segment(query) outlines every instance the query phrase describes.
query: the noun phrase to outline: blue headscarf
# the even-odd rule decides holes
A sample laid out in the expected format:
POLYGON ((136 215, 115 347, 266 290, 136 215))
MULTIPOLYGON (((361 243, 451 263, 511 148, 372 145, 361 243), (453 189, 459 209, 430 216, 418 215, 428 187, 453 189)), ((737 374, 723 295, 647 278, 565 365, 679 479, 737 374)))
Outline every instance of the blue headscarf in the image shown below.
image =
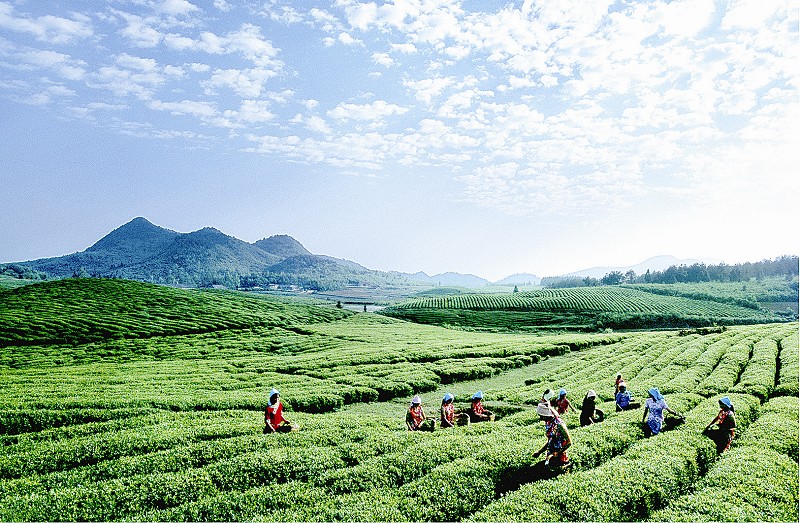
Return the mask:
POLYGON ((733 406, 731 401, 729 397, 725 396, 719 400, 720 405, 726 406, 728 410, 733 410, 733 406))
POLYGON ((453 394, 449 393, 446 393, 443 398, 442 403, 445 403, 454 399, 454 398, 453 394))
POLYGON ((665 398, 663 396, 659 391, 658 388, 654 387, 653 387, 647 392, 655 399, 653 400, 659 401, 665 398))
POLYGON ((481 399, 483 398, 483 394, 482 391, 478 391, 472 396, 472 400, 481 399))

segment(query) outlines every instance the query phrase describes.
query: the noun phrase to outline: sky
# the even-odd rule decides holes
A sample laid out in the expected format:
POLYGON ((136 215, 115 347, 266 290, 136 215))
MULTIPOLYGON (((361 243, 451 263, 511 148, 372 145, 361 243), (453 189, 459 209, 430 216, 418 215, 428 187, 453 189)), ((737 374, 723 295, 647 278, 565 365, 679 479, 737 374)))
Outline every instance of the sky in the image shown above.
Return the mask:
POLYGON ((359 1, 109 0, 104 2, 0 0, 0 262, 22 261, 83 251, 110 231, 138 216, 181 233, 211 226, 250 243, 275 234, 289 234, 314 253, 345 258, 377 270, 471 273, 494 281, 518 272, 551 277, 596 266, 631 266, 657 254, 738 263, 800 253, 798 197, 800 193, 800 100, 798 96, 798 4, 786 1, 429 0, 359 1))

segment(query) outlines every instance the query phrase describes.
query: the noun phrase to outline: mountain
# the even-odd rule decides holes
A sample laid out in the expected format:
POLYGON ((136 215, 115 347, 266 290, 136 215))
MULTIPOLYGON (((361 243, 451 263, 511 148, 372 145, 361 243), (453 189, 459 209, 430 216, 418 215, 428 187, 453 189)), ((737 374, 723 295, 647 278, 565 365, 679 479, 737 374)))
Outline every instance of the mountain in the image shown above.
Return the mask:
POLYGON ((563 275, 569 277, 586 277, 601 278, 607 274, 616 271, 625 274, 628 270, 632 270, 638 275, 646 273, 648 269, 652 272, 657 271, 662 271, 672 266, 676 266, 685 265, 690 266, 694 264, 701 263, 708 265, 718 264, 719 260, 713 260, 679 259, 673 256, 663 255, 650 258, 638 264, 631 266, 607 267, 596 267, 575 272, 563 275))
POLYGON ((432 285, 463 287, 483 287, 491 283, 487 280, 471 274, 464 274, 452 272, 448 272, 429 276, 423 272, 418 272, 413 274, 403 273, 403 275, 412 280, 432 285))
POLYGON ((494 283, 496 285, 539 285, 541 281, 541 278, 533 274, 523 273, 518 274, 514 274, 494 283))
POLYGON ((253 245, 271 254, 284 258, 303 255, 310 255, 311 253, 299 242, 290 236, 286 235, 275 235, 258 241, 253 244, 253 245))
POLYGON ((354 262, 312 254, 298 241, 287 235, 270 236, 251 244, 209 227, 188 233, 180 233, 156 226, 144 218, 139 217, 114 230, 84 251, 64 256, 23 262, 26 267, 46 273, 49 277, 58 278, 81 274, 123 278, 171 285, 192 286, 222 285, 228 287, 255 287, 271 285, 295 285, 308 289, 328 290, 353 285, 377 285, 401 282, 396 275, 369 270, 354 262))

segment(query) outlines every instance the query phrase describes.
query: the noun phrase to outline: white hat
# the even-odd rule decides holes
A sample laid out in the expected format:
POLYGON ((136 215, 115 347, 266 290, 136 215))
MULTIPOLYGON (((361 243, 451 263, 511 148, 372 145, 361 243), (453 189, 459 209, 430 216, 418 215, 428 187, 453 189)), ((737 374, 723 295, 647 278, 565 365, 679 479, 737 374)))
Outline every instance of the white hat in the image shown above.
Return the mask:
POLYGON ((548 403, 543 401, 538 403, 536 411, 539 415, 544 416, 551 417, 554 415, 552 410, 548 404, 548 403))
POLYGON ((412 405, 415 404, 421 404, 421 399, 419 395, 414 395, 416 396, 413 396, 411 401, 412 405))
POLYGON ((590 389, 587 393, 586 397, 597 397, 597 393, 593 390, 590 389))

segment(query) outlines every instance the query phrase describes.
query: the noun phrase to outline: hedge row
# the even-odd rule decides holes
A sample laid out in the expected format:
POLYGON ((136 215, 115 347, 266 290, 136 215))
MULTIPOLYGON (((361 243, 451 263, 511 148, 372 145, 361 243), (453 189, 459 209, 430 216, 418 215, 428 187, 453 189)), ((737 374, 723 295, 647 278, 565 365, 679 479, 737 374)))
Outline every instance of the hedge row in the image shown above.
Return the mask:
MULTIPOLYGON (((471 521, 539 520, 544 521, 628 521, 646 519, 650 513, 661 507, 670 499, 676 498, 702 476, 716 457, 716 448, 713 442, 703 434, 702 430, 718 411, 717 398, 712 398, 704 401, 687 415, 686 423, 677 429, 637 443, 623 454, 593 469, 575 472, 541 484, 530 484, 490 505, 472 516, 471 521)), ((744 395, 730 395, 738 412, 737 421, 742 428, 757 415, 759 403, 755 397, 744 395)))
POLYGON ((765 401, 773 391, 775 384, 776 363, 778 355, 778 344, 774 339, 764 338, 754 344, 751 356, 737 383, 731 390, 737 392, 757 396, 761 401, 765 401))
POLYGON ((742 437, 735 440, 734 448, 725 454, 697 485, 695 491, 670 503, 668 507, 653 514, 651 519, 655 521, 798 521, 798 462, 798 398, 776 398, 766 404, 762 415, 747 429, 742 437))
POLYGON ((800 379, 800 343, 798 339, 798 333, 796 330, 781 341, 780 362, 781 365, 775 394, 779 395, 798 396, 800 379))

